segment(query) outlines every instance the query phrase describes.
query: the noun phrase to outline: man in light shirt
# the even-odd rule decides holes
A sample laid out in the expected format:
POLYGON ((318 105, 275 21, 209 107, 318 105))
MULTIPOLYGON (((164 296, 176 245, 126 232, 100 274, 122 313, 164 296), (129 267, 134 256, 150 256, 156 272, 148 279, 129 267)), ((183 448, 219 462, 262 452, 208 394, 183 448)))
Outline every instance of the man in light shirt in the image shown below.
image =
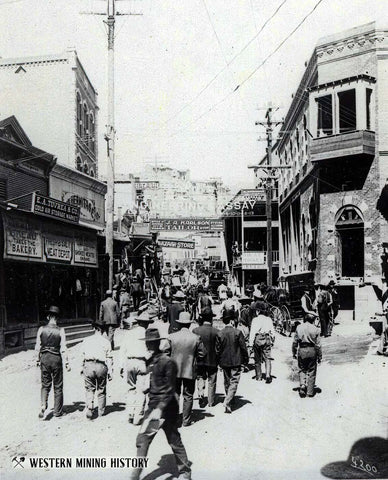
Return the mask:
POLYGON ((249 346, 253 348, 255 363, 255 370, 256 374, 253 378, 258 381, 262 380, 262 369, 261 364, 265 362, 265 375, 266 383, 272 383, 271 368, 271 348, 274 340, 273 331, 273 323, 267 312, 267 305, 263 302, 256 302, 256 316, 252 319, 249 341, 249 346))
POLYGON ((145 394, 149 380, 147 373, 146 361, 150 355, 146 347, 144 340, 145 331, 152 322, 158 313, 147 310, 136 316, 132 324, 133 326, 130 330, 126 330, 121 347, 121 364, 120 375, 126 379, 128 386, 127 403, 128 421, 137 426, 143 418, 146 399, 145 394))
POLYGON ((109 341, 103 336, 103 332, 101 326, 94 324, 95 334, 84 339, 81 348, 81 352, 83 361, 81 375, 83 373, 86 392, 86 417, 92 420, 94 413, 94 397, 97 393, 98 405, 98 417, 104 416, 106 404, 106 389, 107 379, 111 381, 113 364, 111 345, 109 341))

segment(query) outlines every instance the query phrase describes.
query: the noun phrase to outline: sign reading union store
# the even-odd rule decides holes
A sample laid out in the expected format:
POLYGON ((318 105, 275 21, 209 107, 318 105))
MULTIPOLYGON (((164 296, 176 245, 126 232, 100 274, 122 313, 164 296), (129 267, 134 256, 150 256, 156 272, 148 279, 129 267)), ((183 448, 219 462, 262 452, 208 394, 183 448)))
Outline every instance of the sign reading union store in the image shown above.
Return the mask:
POLYGON ((18 217, 8 215, 3 212, 4 232, 4 259, 20 260, 49 263, 53 262, 72 265, 86 265, 92 267, 97 267, 97 243, 95 238, 87 233, 72 231, 71 227, 66 229, 66 235, 62 234, 58 227, 51 227, 38 220, 32 218, 18 217))
POLYGON ((219 219, 193 218, 179 218, 175 219, 150 219, 150 231, 177 231, 181 230, 198 231, 223 231, 223 220, 219 219))

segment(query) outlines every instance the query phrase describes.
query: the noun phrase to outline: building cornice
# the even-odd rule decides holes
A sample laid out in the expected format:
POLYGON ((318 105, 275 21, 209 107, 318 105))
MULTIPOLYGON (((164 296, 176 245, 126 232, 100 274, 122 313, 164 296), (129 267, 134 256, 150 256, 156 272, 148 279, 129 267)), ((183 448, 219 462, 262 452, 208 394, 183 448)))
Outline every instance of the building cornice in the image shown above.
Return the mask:
POLYGON ((105 195, 107 190, 107 186, 102 182, 79 171, 66 166, 60 164, 56 164, 51 172, 51 176, 55 177, 59 179, 66 180, 100 194, 105 195))

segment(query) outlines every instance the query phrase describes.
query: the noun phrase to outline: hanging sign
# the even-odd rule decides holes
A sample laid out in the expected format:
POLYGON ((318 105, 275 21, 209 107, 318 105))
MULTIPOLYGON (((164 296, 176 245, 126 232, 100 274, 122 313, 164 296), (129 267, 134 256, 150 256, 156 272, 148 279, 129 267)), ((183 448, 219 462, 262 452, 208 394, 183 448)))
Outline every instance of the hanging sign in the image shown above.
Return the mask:
POLYGON ((97 248, 96 241, 89 240, 85 238, 81 237, 75 237, 74 242, 75 255, 74 256, 74 263, 79 264, 97 265, 97 248))
POLYGON ((44 240, 45 246, 44 250, 47 261, 59 261, 63 262, 70 263, 72 259, 72 238, 68 237, 60 236, 49 234, 45 234, 44 240))
POLYGON ((150 219, 150 231, 175 231, 179 230, 198 231, 223 231, 223 219, 191 218, 178 218, 174 219, 150 219))
POLYGON ((64 220, 73 223, 77 224, 79 222, 80 214, 80 208, 77 206, 71 205, 67 203, 48 197, 39 194, 35 194, 33 202, 33 213, 49 217, 64 220))
POLYGON ((161 247, 169 248, 188 249, 194 249, 195 247, 195 241, 176 240, 162 239, 158 239, 158 245, 161 247))
POLYGON ((20 219, 4 215, 3 214, 5 242, 5 249, 4 256, 10 258, 15 257, 41 259, 42 257, 42 235, 38 223, 32 222, 27 223, 20 219))

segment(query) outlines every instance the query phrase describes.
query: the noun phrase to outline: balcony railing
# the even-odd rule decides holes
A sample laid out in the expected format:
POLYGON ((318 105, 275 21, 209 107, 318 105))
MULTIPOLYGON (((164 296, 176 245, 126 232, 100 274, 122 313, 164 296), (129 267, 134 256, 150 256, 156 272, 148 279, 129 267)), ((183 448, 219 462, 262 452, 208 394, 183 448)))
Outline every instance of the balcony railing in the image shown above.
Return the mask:
POLYGON ((312 140, 310 152, 312 162, 319 162, 324 160, 359 155, 374 156, 375 152, 375 133, 371 131, 363 130, 349 132, 316 138, 312 140))

